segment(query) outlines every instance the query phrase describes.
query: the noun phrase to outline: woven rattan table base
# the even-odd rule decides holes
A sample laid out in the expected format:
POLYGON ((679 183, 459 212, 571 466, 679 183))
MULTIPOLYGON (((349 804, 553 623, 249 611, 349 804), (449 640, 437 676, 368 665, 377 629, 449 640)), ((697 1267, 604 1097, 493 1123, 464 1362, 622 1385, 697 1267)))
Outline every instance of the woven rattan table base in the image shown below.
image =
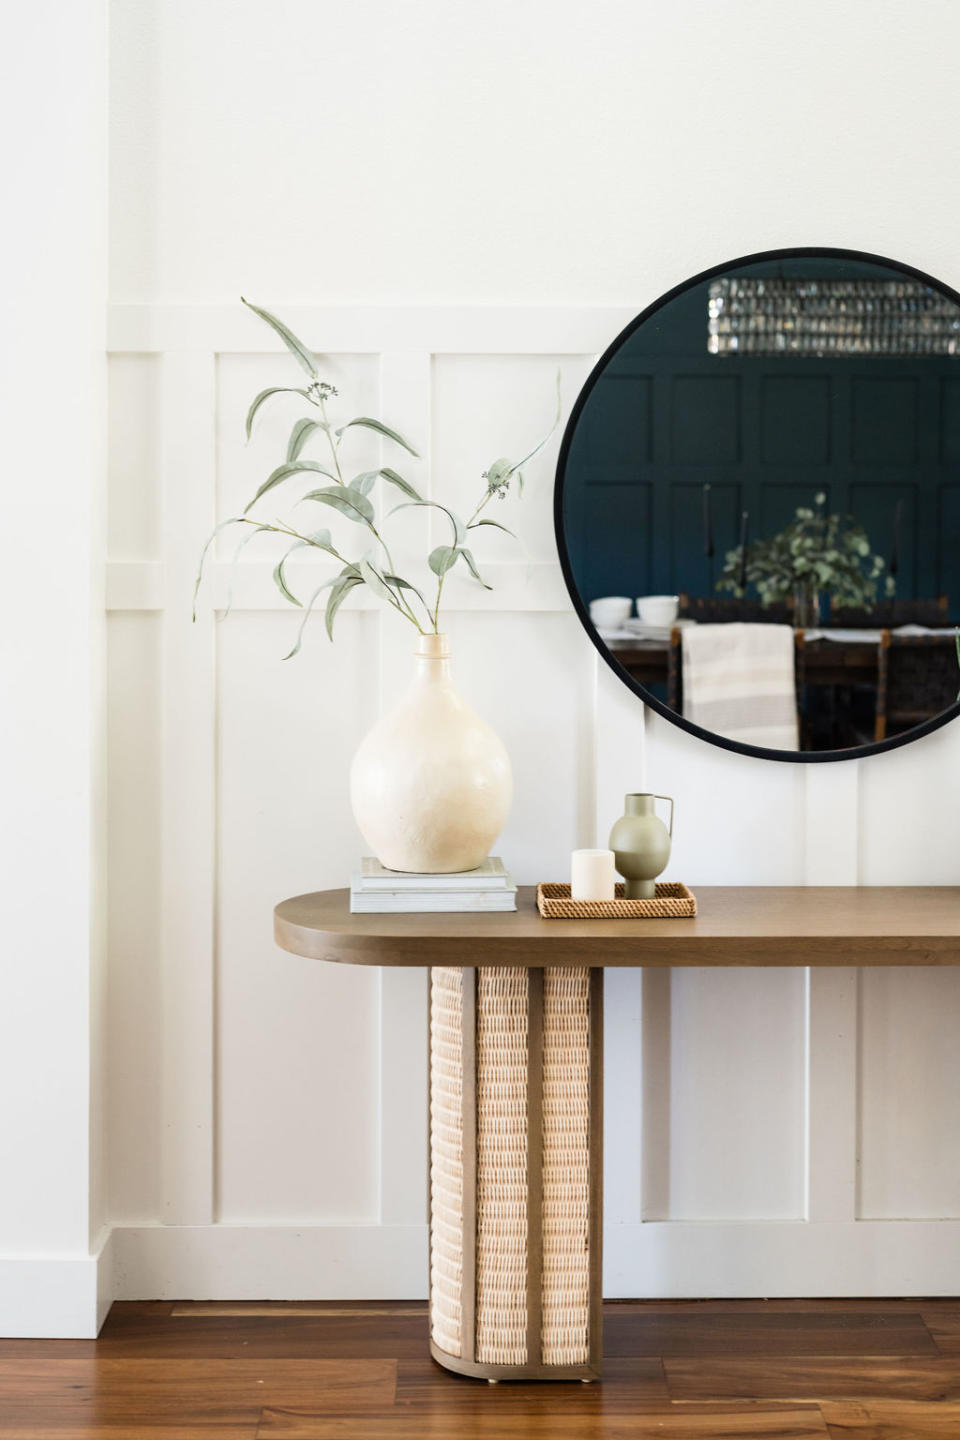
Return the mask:
POLYGON ((600 1373, 602 969, 580 968, 434 967, 431 971, 430 1011, 431 1351, 438 1362, 457 1372, 489 1378, 592 1379, 600 1373))

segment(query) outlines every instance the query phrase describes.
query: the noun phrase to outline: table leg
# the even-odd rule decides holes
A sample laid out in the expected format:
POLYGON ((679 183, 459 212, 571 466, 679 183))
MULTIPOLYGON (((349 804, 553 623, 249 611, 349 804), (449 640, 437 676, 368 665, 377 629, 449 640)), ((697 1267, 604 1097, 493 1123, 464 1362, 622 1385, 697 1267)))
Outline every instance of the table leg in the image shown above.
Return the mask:
POLYGON ((594 1379, 601 1370, 602 1118, 602 969, 551 967, 540 969, 450 966, 430 970, 430 1340, 433 1359, 457 1373, 490 1379, 594 1379))

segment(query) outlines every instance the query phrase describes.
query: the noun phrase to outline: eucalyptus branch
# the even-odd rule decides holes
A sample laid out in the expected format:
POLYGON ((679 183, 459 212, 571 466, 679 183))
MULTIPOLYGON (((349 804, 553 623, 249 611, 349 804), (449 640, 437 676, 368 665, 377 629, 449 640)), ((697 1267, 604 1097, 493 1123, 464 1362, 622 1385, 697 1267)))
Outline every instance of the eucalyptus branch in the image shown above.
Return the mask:
POLYGON ((289 437, 285 461, 269 473, 242 515, 218 524, 201 554, 194 599, 200 586, 205 558, 217 533, 235 523, 287 537, 292 543, 276 565, 273 578, 285 599, 300 607, 301 601, 288 589, 283 568, 290 554, 301 546, 316 548, 336 559, 343 567, 339 575, 321 584, 306 604, 292 655, 298 653, 304 627, 322 591, 329 589, 324 623, 332 640, 334 619, 347 593, 363 583, 422 634, 425 624, 438 633, 446 575, 461 559, 475 581, 489 589, 478 570, 466 533, 487 526, 513 533, 494 519, 480 518, 493 496, 504 498, 516 477, 516 495, 522 495, 523 467, 542 449, 560 418, 559 371, 557 377, 557 416, 547 435, 520 461, 498 458, 483 474, 484 490, 465 525, 448 506, 425 498, 396 470, 385 466, 345 479, 340 453, 344 433, 355 427, 373 433, 417 458, 417 451, 402 435, 371 415, 358 415, 335 427, 328 413, 328 400, 338 394, 334 386, 319 376, 318 357, 276 315, 244 301, 257 317, 271 327, 305 374, 299 386, 271 386, 255 395, 246 416, 247 439, 261 407, 278 403, 276 396, 300 396, 320 418, 297 418, 289 437), (436 507, 444 511, 452 528, 451 543, 434 548, 428 557, 428 566, 438 579, 433 606, 413 582, 397 573, 390 546, 369 493, 378 480, 402 492, 406 505, 436 507), (323 477, 319 488, 301 494, 298 502, 309 499, 335 511, 339 519, 365 527, 373 537, 384 559, 380 569, 365 556, 352 561, 333 543, 328 529, 306 534, 279 518, 273 523, 256 520, 247 514, 264 495, 299 478, 317 484, 317 476, 323 477), (299 458, 306 443, 319 428, 326 433, 333 469, 313 460, 299 458), (414 604, 416 599, 423 608, 423 625, 414 604))
POLYGON ((432 617, 434 629, 434 633, 439 633, 439 613, 442 594, 446 571, 438 577, 436 600, 433 616, 432 617))
POLYGON ((343 476, 339 458, 339 442, 334 439, 326 408, 326 395, 321 395, 319 402, 325 430, 329 442, 339 484, 344 485, 343 476))

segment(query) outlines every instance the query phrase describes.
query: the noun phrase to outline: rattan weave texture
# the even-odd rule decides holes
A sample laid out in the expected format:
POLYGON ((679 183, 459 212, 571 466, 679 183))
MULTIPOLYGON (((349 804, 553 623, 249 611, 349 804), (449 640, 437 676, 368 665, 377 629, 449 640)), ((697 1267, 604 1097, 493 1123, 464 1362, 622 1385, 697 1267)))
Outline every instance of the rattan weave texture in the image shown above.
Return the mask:
POLYGON ((431 1334, 435 1343, 456 1358, 462 1354, 463 1211, 463 1137, 462 1106, 463 1069, 462 1032, 464 971, 453 967, 433 967, 431 971, 430 1038, 430 1136, 431 1252, 430 1256, 431 1334))
POLYGON ((626 919, 693 918, 697 913, 697 899, 683 882, 657 882, 655 899, 626 899, 624 893, 625 886, 619 882, 615 888, 615 899, 610 901, 571 900, 569 884, 543 882, 537 888, 537 901, 539 912, 544 918, 559 919, 626 919))
POLYGON ((543 1235, 541 1361, 546 1364, 573 1364, 587 1362, 589 1352, 590 1249, 589 1245, 590 1161, 589 1147, 590 1081, 589 969, 546 968, 544 973, 542 1231, 543 1235))
POLYGON ((524 971, 494 967, 479 967, 477 979, 477 1142, 476 1358, 479 1362, 521 1365, 527 1361, 527 1094, 528 978, 524 971))

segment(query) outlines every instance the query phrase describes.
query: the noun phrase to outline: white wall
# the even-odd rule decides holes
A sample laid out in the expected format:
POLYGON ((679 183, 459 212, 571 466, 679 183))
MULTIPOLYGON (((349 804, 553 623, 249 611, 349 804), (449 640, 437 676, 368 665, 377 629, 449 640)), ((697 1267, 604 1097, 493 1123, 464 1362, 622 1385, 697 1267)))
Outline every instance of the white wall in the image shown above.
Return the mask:
MULTIPOLYGON (((722 258, 789 243, 852 246, 895 256, 958 285, 954 56, 960 17, 947 0, 846 0, 562 4, 557 0, 335 5, 308 0, 114 0, 111 43, 110 928, 110 1211, 118 1295, 413 1295, 425 1289, 423 977, 312 966, 273 948, 269 913, 277 896, 344 881, 360 844, 346 806, 343 770, 360 733, 403 681, 406 641, 373 612, 347 612, 335 648, 316 630, 297 661, 280 664, 291 634, 263 558, 245 563, 229 621, 188 626, 190 575, 203 533, 270 464, 284 427, 277 412, 246 452, 239 443, 245 398, 290 368, 236 301, 240 292, 292 314, 346 393, 429 442, 421 480, 447 494, 542 424, 558 359, 568 406, 592 359, 627 318, 670 285, 722 258)), ((960 974, 767 971, 609 976, 607 1293, 913 1293, 960 1289, 958 1220, 955 1027, 960 974)), ((645 760, 649 783, 679 800, 675 873, 692 882, 956 881, 959 821, 953 779, 960 741, 952 728, 890 756, 832 767, 770 766, 695 743, 642 707, 598 668, 561 589, 550 537, 548 456, 519 515, 530 568, 497 547, 497 592, 482 604, 461 588, 450 620, 460 684, 508 740, 519 776, 517 803, 500 848, 522 881, 561 873, 566 851, 604 831, 645 760)))
POLYGON ((2 421, 3 522, 0 531, 0 935, 0 1333, 95 1333, 98 1313, 98 1257, 105 1218, 103 1104, 105 692, 104 558, 107 10, 102 0, 39 1, 17 13, 15 44, 7 24, 0 78, 5 214, 0 243, 4 279, 0 316, 0 413, 2 421))

